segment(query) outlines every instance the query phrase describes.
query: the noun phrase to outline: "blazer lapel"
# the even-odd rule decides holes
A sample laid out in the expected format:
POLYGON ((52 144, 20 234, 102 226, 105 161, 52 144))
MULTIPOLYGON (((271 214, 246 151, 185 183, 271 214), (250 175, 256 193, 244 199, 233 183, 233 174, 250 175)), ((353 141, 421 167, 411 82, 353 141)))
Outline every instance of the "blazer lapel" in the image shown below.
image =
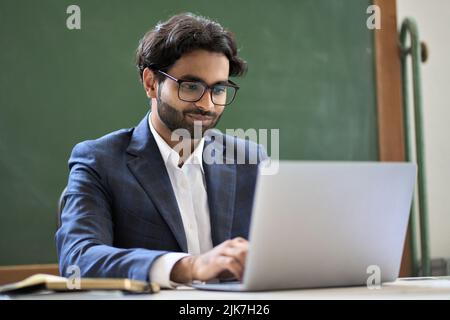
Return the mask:
POLYGON ((218 163, 208 164, 204 162, 203 163, 210 214, 212 241, 214 246, 215 246, 226 240, 231 238, 231 232, 234 212, 236 181, 236 166, 233 164, 226 164, 226 160, 224 156, 224 149, 215 141, 205 142, 205 149, 210 143, 214 144, 213 148, 215 152, 220 152, 223 157, 223 164, 218 163))
POLYGON ((178 206, 166 168, 156 143, 148 125, 148 113, 145 117, 134 130, 127 152, 135 156, 126 163, 133 174, 142 186, 170 228, 178 243, 183 252, 188 252, 187 242, 180 212, 178 206))

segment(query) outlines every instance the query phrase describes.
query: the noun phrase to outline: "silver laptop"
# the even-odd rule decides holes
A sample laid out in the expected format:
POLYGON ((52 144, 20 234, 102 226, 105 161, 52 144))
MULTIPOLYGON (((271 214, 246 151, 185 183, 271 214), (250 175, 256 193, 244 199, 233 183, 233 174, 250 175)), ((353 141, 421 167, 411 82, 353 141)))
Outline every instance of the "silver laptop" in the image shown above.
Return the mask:
POLYGON ((278 174, 268 175, 260 174, 257 180, 249 239, 249 250, 242 282, 194 284, 195 288, 209 290, 238 291, 252 291, 284 289, 365 285, 370 275, 377 270, 380 282, 394 281, 398 276, 416 177, 416 165, 411 163, 377 162, 311 162, 279 161, 278 174))

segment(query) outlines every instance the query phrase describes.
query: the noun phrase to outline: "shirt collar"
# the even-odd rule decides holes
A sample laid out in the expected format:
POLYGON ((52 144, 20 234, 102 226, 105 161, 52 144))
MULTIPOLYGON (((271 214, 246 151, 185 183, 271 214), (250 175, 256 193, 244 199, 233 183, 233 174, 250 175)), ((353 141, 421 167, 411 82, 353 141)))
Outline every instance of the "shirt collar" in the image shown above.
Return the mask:
MULTIPOLYGON (((161 137, 154 127, 151 120, 151 113, 149 113, 148 120, 149 127, 159 149, 164 162, 166 165, 169 164, 173 166, 178 168, 178 164, 180 160, 179 154, 167 144, 165 140, 161 137)), ((195 164, 199 165, 203 173, 203 158, 204 138, 201 138, 193 152, 186 160, 183 165, 183 167, 188 164, 188 165, 195 164)))

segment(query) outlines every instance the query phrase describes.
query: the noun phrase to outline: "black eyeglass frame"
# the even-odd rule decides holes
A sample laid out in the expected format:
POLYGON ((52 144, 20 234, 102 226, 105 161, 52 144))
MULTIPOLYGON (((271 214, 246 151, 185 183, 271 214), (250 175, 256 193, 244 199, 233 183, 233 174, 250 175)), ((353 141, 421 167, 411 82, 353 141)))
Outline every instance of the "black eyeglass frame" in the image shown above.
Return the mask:
POLYGON ((214 103, 212 90, 217 85, 214 85, 210 86, 203 81, 197 80, 178 79, 160 70, 157 70, 157 72, 174 81, 177 82, 178 86, 178 98, 183 101, 188 102, 196 102, 202 99, 206 91, 209 89, 211 100, 215 105, 224 106, 230 105, 234 100, 236 96, 237 92, 240 88, 237 84, 230 80, 227 80, 227 83, 221 84, 219 85, 225 86, 232 87, 235 89, 234 94, 232 98, 229 103, 224 104, 220 104, 214 103), (189 101, 181 98, 180 95, 180 88, 182 83, 184 83, 185 82, 197 82, 202 84, 204 89, 202 94, 201 95, 198 100, 193 101, 189 101))

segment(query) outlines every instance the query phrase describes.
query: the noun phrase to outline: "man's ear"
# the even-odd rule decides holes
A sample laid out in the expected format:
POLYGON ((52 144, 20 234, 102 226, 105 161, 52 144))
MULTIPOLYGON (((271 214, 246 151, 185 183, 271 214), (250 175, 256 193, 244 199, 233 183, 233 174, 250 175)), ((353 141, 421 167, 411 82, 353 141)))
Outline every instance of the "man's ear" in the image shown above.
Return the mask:
POLYGON ((142 79, 143 85, 145 90, 148 97, 149 98, 157 98, 157 90, 158 82, 153 71, 148 68, 143 69, 142 79))

